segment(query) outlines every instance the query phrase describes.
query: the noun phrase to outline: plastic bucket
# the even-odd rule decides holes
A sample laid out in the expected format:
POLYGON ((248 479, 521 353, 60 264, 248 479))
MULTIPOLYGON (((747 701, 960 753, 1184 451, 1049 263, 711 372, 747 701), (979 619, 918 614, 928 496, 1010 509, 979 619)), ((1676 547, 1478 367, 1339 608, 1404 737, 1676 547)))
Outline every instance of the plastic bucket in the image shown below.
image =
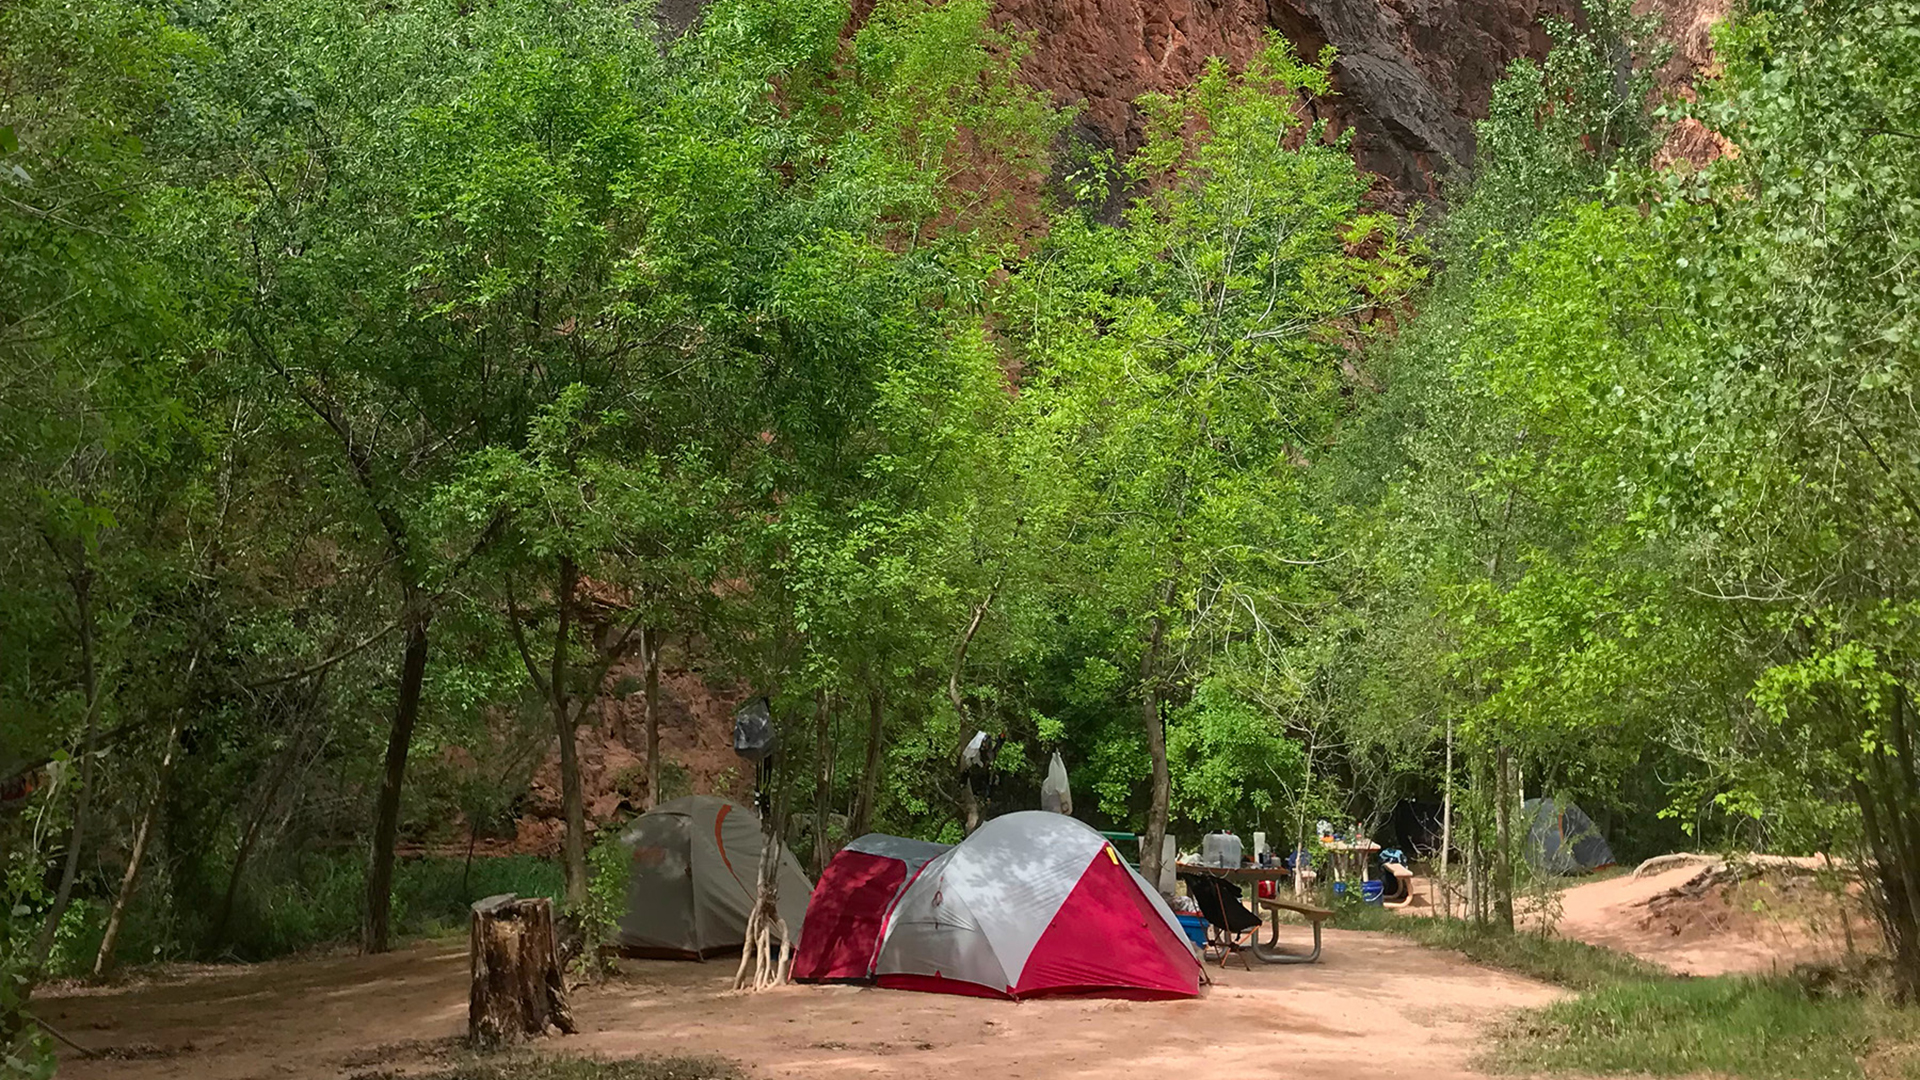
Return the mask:
POLYGON ((1332 892, 1337 896, 1344 896, 1347 891, 1347 886, 1345 882, 1337 881, 1332 884, 1332 892))
POLYGON ((1377 880, 1370 880, 1362 883, 1361 896, 1364 903, 1381 903, 1384 890, 1384 882, 1377 880))
POLYGON ((1207 922, 1203 916, 1177 912, 1176 916, 1187 936, 1196 945, 1204 946, 1206 942, 1207 922))

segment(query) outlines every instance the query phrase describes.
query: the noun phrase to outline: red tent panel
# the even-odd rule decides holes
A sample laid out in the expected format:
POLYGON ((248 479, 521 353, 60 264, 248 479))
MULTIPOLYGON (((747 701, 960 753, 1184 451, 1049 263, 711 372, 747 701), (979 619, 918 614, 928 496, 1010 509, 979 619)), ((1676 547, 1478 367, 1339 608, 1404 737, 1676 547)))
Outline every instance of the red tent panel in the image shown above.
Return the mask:
POLYGON ((1014 995, 962 979, 946 978, 939 974, 923 975, 895 973, 878 976, 876 983, 880 988, 1001 999, 1010 999, 1014 995))
POLYGON ((1052 994, 1099 993, 1103 996, 1148 999, 1196 997, 1199 972, 1188 944, 1173 932, 1131 875, 1106 846, 1095 856, 1043 933, 1023 969, 1013 995, 1023 998, 1052 994))
POLYGON ((907 865, 898 859, 843 850, 829 863, 813 893, 807 913, 807 930, 802 936, 793 962, 792 977, 799 981, 864 980, 871 974, 874 955, 880 944, 886 910, 906 879, 907 865))

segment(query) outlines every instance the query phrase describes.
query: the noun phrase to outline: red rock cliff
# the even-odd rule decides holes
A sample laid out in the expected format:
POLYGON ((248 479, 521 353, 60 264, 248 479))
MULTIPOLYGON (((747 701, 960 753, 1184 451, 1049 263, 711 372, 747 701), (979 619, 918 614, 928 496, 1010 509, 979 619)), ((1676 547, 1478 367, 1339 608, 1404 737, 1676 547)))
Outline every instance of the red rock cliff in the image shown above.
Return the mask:
POLYGON ((1212 55, 1242 63, 1259 48, 1267 31, 1276 30, 1309 57, 1330 43, 1335 49, 1335 98, 1318 106, 1337 129, 1353 129, 1357 162, 1403 194, 1433 195, 1439 173, 1451 163, 1472 164, 1474 145, 1472 123, 1484 116, 1493 86, 1513 58, 1543 55, 1547 42, 1540 21, 1543 15, 1571 15, 1573 2, 1559 0, 997 0, 994 18, 1033 35, 1034 51, 1026 66, 1029 77, 1062 104, 1085 102, 1080 134, 1126 153, 1139 143, 1140 124, 1132 102, 1143 93, 1176 89, 1192 81, 1212 55))

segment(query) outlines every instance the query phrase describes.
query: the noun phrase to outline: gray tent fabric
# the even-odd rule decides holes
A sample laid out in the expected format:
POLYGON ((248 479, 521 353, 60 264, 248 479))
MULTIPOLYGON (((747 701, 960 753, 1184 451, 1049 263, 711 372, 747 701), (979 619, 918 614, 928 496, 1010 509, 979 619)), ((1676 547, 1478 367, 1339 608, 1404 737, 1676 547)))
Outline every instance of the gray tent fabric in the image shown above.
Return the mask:
POLYGON ((1022 979, 1038 942, 1054 924, 1069 896, 1103 852, 1111 858, 1112 871, 1139 893, 1135 909, 1163 925, 1165 938, 1190 963, 1197 956, 1175 916, 1157 892, 1116 854, 1102 835, 1076 819, 1043 811, 1019 811, 990 820, 961 843, 928 862, 894 903, 874 969, 882 986, 928 987, 914 980, 945 979, 1012 996, 1022 993, 1022 979))
POLYGON ((911 870, 917 870, 928 862, 951 849, 952 845, 879 833, 868 833, 851 841, 841 849, 893 859, 906 863, 911 870))
MULTIPOLYGON (((757 886, 757 874, 763 839, 761 820, 749 809, 713 796, 691 796, 664 803, 635 820, 620 837, 628 853, 629 874, 626 906, 618 928, 618 947, 645 955, 700 957, 740 948, 757 886)), ((780 851, 778 908, 795 943, 799 940, 812 885, 790 852, 780 851)))
POLYGON ((1535 868, 1553 874, 1567 875, 1587 873, 1613 864, 1615 859, 1609 845, 1589 816, 1575 804, 1548 798, 1535 798, 1523 802, 1521 819, 1526 826, 1526 857, 1535 868))

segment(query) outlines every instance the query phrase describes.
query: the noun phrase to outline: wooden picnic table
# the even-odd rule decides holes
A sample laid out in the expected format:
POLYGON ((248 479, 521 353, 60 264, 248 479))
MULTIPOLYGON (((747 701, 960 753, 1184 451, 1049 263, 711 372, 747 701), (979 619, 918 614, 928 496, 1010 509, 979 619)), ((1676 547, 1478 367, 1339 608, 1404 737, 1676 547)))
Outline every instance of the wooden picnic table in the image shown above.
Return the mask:
POLYGON ((1365 838, 1352 841, 1331 840, 1323 838, 1320 842, 1324 850, 1329 853, 1335 881, 1343 881, 1343 863, 1350 859, 1357 868, 1357 879, 1364 883, 1369 879, 1368 859, 1382 849, 1379 844, 1365 838))
MULTIPOLYGON (((1321 952, 1321 924, 1333 912, 1286 898, 1257 897, 1256 904, 1270 912, 1270 927, 1267 942, 1261 942, 1256 929, 1249 950, 1257 959, 1269 964, 1308 963, 1318 960, 1321 952), (1311 921, 1313 933, 1313 948, 1310 954, 1297 954, 1278 947, 1280 927, 1279 912, 1287 909, 1302 915, 1311 921)), ((1260 866, 1220 867, 1189 863, 1175 863, 1176 874, 1212 875, 1235 881, 1288 881, 1292 873, 1283 866, 1260 866)))
POLYGON ((1177 874, 1207 874, 1238 881, 1290 881, 1291 873, 1287 868, 1280 866, 1269 867, 1246 865, 1235 867, 1219 867, 1202 864, 1178 862, 1175 869, 1177 874))
POLYGON ((1322 947, 1322 923, 1334 913, 1329 910, 1283 898, 1262 898, 1256 902, 1271 913, 1271 927, 1269 939, 1263 946, 1256 933, 1251 950, 1256 957, 1267 963, 1313 963, 1320 958, 1322 947), (1297 954, 1280 950, 1278 944, 1280 924, 1279 913, 1283 910, 1292 911, 1308 919, 1312 925, 1313 945, 1311 953, 1297 954))

